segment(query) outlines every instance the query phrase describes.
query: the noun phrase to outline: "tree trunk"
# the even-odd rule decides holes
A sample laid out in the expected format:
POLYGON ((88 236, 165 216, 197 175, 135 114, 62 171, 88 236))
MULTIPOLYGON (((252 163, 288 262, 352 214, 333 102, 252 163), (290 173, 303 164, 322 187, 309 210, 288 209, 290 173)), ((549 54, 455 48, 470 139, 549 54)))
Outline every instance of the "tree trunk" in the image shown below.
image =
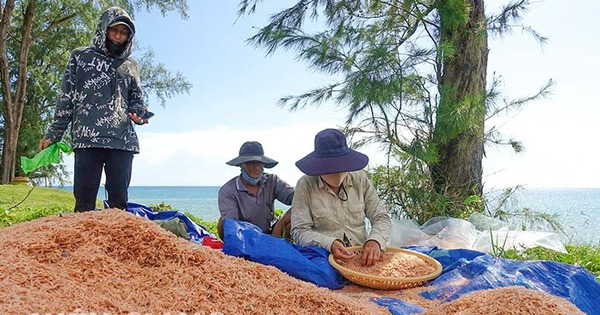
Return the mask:
POLYGON ((0 77, 1 89, 3 94, 2 105, 5 123, 5 127, 4 140, 2 152, 2 171, 0 184, 7 184, 11 182, 15 175, 17 147, 20 127, 23 115, 27 77, 27 64, 30 47, 32 43, 32 39, 31 35, 36 1, 32 0, 28 1, 24 15, 20 49, 17 69, 18 69, 15 85, 15 92, 13 96, 11 88, 12 83, 9 75, 10 65, 8 61, 7 42, 12 37, 7 35, 10 24, 11 15, 14 8, 14 0, 8 0, 2 12, 2 19, 0 22, 0 77))
POLYGON ((455 202, 461 202, 467 197, 474 194, 482 195, 482 161, 484 154, 484 124, 486 112, 485 99, 488 49, 486 23, 483 0, 451 0, 439 2, 442 7, 439 9, 441 25, 440 42, 453 48, 452 52, 444 51, 440 54, 443 64, 440 88, 440 103, 437 111, 433 142, 437 150, 439 159, 431 169, 436 190, 455 197, 455 202), (465 13, 451 10, 463 10, 467 12, 465 21, 456 18, 465 13), (465 7, 459 8, 449 2, 461 3, 465 7))
POLYGON ((16 154, 18 134, 16 137, 14 134, 16 130, 5 125, 5 140, 2 153, 3 168, 2 169, 2 184, 9 184, 14 177, 16 164, 16 154))

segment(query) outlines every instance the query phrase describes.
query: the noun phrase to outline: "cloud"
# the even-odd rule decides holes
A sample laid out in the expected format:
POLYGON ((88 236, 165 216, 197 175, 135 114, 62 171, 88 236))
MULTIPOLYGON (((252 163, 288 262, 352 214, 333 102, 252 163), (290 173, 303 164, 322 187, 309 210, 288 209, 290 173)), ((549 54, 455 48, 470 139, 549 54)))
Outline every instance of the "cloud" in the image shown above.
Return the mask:
POLYGON ((275 127, 260 129, 235 129, 230 126, 220 126, 213 129, 182 132, 164 133, 139 133, 141 152, 134 158, 134 170, 132 178, 132 185, 181 185, 220 186, 228 180, 239 173, 239 169, 225 164, 229 160, 237 156, 241 145, 246 141, 252 140, 261 142, 267 156, 280 162, 276 167, 267 171, 275 173, 292 185, 303 175, 295 166, 295 162, 313 150, 314 142, 314 136, 322 129, 336 127, 326 122, 317 122, 275 127), (147 168, 151 170, 151 174, 146 173, 147 168))
MULTIPOLYGON (((293 186, 303 174, 295 167, 295 162, 314 150, 314 137, 320 131, 326 128, 334 128, 339 127, 327 122, 315 122, 273 127, 262 129, 236 129, 230 126, 222 126, 212 129, 181 132, 139 132, 138 136, 140 140, 141 152, 134 157, 131 186, 220 186, 230 179, 239 174, 239 168, 226 165, 226 162, 238 156, 240 146, 246 141, 252 140, 261 142, 267 156, 280 162, 277 166, 266 171, 276 174, 293 186)), ((386 160, 379 149, 367 147, 359 150, 370 157, 370 165, 381 164, 386 160)), ((72 170, 73 160, 71 155, 65 161, 69 170, 72 170)))

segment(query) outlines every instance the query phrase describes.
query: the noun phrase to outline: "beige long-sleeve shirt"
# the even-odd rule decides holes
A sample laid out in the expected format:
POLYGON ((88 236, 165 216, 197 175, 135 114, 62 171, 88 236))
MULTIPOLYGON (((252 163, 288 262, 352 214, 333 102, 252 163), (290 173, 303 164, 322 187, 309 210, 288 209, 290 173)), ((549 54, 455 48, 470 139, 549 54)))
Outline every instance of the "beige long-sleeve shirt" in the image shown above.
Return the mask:
POLYGON ((318 246, 330 251, 332 243, 337 239, 348 242, 353 246, 361 246, 368 240, 374 240, 378 242, 382 249, 386 248, 391 226, 390 218, 379 198, 375 189, 364 171, 349 172, 342 184, 343 188, 337 194, 318 176, 302 176, 295 187, 295 193, 292 203, 291 234, 295 243, 301 246, 318 246), (368 235, 365 223, 365 217, 371 222, 371 229, 368 235))

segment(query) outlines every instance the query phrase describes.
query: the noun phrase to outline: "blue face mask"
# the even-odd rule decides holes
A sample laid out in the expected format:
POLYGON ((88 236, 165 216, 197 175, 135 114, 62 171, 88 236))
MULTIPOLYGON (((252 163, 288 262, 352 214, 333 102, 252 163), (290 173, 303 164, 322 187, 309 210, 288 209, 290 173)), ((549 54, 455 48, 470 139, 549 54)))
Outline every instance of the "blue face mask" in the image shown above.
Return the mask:
POLYGON ((263 177, 264 171, 261 171, 261 173, 257 179, 253 178, 248 175, 244 168, 241 168, 241 171, 243 179, 251 185, 253 186, 257 185, 261 181, 263 177))

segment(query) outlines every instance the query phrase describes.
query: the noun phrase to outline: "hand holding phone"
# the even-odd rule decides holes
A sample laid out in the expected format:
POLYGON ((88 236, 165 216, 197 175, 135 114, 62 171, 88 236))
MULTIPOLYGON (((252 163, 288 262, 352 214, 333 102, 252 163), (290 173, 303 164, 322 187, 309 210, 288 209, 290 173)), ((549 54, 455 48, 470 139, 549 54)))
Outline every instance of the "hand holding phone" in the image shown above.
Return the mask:
POLYGON ((139 118, 145 119, 143 120, 148 120, 154 116, 155 114, 153 112, 147 111, 139 118))
POLYGON ((138 116, 137 114, 133 113, 129 113, 128 116, 133 120, 135 124, 140 125, 147 124, 149 119, 154 116, 154 113, 147 111, 146 110, 142 116, 138 116))

